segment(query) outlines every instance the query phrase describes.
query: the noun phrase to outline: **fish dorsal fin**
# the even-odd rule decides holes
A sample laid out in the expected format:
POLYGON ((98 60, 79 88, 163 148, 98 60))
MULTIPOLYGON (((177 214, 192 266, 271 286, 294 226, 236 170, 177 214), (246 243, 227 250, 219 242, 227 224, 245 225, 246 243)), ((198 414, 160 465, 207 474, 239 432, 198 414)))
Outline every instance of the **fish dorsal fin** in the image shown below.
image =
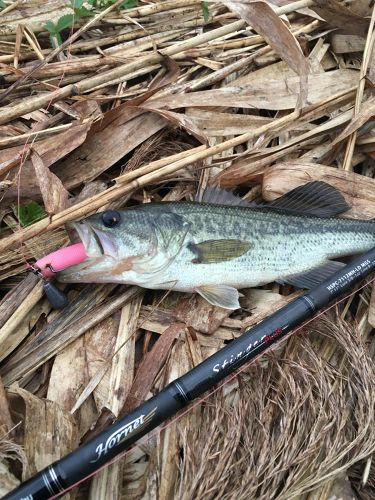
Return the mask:
POLYGON ((328 183, 321 181, 314 181, 298 187, 286 193, 277 199, 271 202, 263 202, 258 204, 251 202, 244 201, 238 196, 229 191, 213 186, 208 186, 204 191, 201 200, 196 196, 195 201, 211 204, 233 206, 239 206, 255 208, 266 208, 285 213, 297 215, 311 215, 321 217, 332 217, 351 209, 340 192, 328 183))
POLYGON ((197 196, 195 197, 195 201, 203 203, 220 205, 237 206, 255 206, 255 204, 243 200, 238 196, 233 193, 233 192, 222 189, 218 187, 212 186, 207 186, 203 193, 201 199, 197 196))
POLYGON ((322 217, 331 217, 351 209, 342 195, 337 189, 322 181, 314 181, 298 187, 285 194, 279 198, 271 202, 258 205, 259 208, 268 208, 292 214, 311 215, 322 217))
POLYGON ((285 284, 290 284, 297 287, 302 288, 310 289, 317 285, 321 283, 326 279, 332 276, 336 272, 346 265, 342 262, 334 261, 328 261, 323 264, 307 272, 292 276, 290 276, 280 280, 277 280, 278 283, 285 284))

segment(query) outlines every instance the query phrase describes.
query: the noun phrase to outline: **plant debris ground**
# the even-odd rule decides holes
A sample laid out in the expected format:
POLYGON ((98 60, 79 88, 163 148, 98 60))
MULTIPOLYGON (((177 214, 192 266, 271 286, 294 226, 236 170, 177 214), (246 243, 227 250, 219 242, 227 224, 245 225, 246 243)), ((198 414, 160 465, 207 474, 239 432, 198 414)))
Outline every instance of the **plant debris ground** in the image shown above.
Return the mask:
MULTIPOLYGON (((345 216, 364 219, 375 218, 374 154, 375 12, 372 0, 300 0, 234 1, 169 0, 149 2, 123 0, 0 0, 0 191, 1 196, 0 281, 0 494, 6 493, 31 475, 62 456, 274 311, 297 296, 302 290, 276 284, 243 291, 242 309, 231 313, 186 294, 149 291, 123 285, 65 285, 70 303, 63 311, 51 310, 37 277, 25 271, 25 264, 65 245, 69 240, 65 224, 101 210, 155 201, 191 199, 212 184, 235 190, 246 200, 270 200, 309 180, 324 180, 340 190, 352 208, 345 216)), ((356 292, 239 375, 184 416, 174 421, 69 494, 73 498, 296 499, 375 498, 374 361, 375 294, 369 285, 356 292)))

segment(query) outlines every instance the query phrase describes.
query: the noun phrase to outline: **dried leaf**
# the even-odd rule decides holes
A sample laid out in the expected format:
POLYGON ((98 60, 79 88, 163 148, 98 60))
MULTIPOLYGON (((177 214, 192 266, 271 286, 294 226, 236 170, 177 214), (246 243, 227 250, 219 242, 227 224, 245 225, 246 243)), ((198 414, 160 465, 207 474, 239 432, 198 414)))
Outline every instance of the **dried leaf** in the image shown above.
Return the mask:
POLYGON ((12 395, 19 396, 23 401, 25 405, 24 428, 25 437, 24 448, 28 461, 28 476, 32 475, 44 468, 56 460, 64 456, 77 447, 79 443, 74 418, 67 412, 61 409, 57 403, 38 398, 22 388, 15 387, 10 390, 12 395))
MULTIPOLYGON (((0 376, 0 440, 5 436, 9 436, 8 434, 11 430, 13 426, 9 405, 4 388, 3 383, 0 376)), ((0 454, 1 457, 1 451, 0 454)))
MULTIPOLYGON (((87 133, 90 127, 90 123, 77 125, 72 127, 66 131, 33 144, 33 151, 39 155, 43 162, 45 167, 49 167, 75 149, 84 142, 87 133)), ((15 185, 6 191, 4 195, 4 200, 11 201, 18 198, 18 191, 22 198, 32 198, 40 200, 40 189, 34 171, 33 163, 29 160, 25 161, 22 166, 22 175, 18 176, 18 172, 15 173, 11 172, 11 178, 15 180, 15 185)), ((1 160, 7 165, 6 160, 11 166, 10 170, 20 165, 21 160, 29 150, 24 147, 20 148, 18 146, 1 151, 1 160)), ((71 188, 67 185, 67 189, 71 188)))
POLYGON ((140 295, 123 307, 121 311, 121 317, 114 348, 115 352, 112 361, 109 373, 109 382, 107 392, 107 400, 106 407, 117 417, 126 400, 132 385, 134 376, 135 360, 135 337, 137 326, 143 295, 140 295))
MULTIPOLYGON (((180 67, 176 61, 167 55, 161 54, 162 56, 161 63, 164 67, 166 71, 165 73, 156 77, 151 83, 148 90, 154 92, 159 91, 164 88, 168 85, 176 81, 180 75, 181 72, 180 67)), ((143 96, 147 99, 151 96, 147 91, 143 96)), ((134 99, 132 103, 134 106, 134 99)))
POLYGON ((210 304, 204 299, 198 295, 194 295, 193 297, 186 298, 182 298, 175 310, 176 319, 183 322, 188 326, 190 326, 199 331, 206 334, 212 334, 216 331, 226 318, 230 315, 231 311, 218 307, 216 307, 210 304))
POLYGON ((268 123, 273 119, 260 116, 221 112, 215 111, 210 111, 197 108, 186 108, 185 113, 198 129, 202 130, 206 136, 228 136, 242 134, 247 132, 252 129, 256 129, 260 125, 268 123))
MULTIPOLYGON (((292 135, 290 139, 285 141, 274 147, 269 147, 251 151, 248 155, 244 155, 237 160, 234 160, 231 165, 218 175, 217 182, 224 187, 232 187, 243 183, 257 181, 262 178, 263 174, 268 166, 274 162, 299 149, 305 145, 309 146, 316 137, 324 135, 348 122, 352 116, 352 109, 340 114, 333 118, 311 128, 306 133, 292 135)), ((331 151, 331 146, 325 148, 331 151)))
POLYGON ((304 105, 308 94, 307 89, 307 75, 311 72, 309 63, 304 56, 300 46, 292 33, 286 25, 269 5, 263 1, 252 1, 249 3, 244 3, 228 0, 222 0, 225 5, 240 16, 261 35, 273 49, 300 77, 300 92, 299 107, 304 105))
POLYGON ((314 0, 314 4, 311 8, 314 10, 332 26, 339 28, 345 33, 362 35, 362 36, 366 35, 370 21, 355 13, 341 2, 337 0, 331 0, 328 2, 325 0, 314 0))
POLYGON ((176 113, 171 111, 155 109, 148 107, 149 110, 154 112, 158 114, 172 123, 185 129, 188 133, 192 135, 197 139, 203 144, 208 143, 208 138, 203 130, 197 127, 194 121, 189 118, 189 117, 182 113, 176 113))
POLYGON ((375 84, 375 47, 374 45, 369 63, 369 68, 368 72, 367 77, 370 83, 374 86, 375 84))
MULTIPOLYGON (((173 498, 174 487, 178 476, 178 457, 180 452, 178 426, 184 426, 184 420, 181 422, 174 422, 162 433, 161 438, 159 457, 160 465, 160 483, 159 488, 160 498, 173 498)), ((166 367, 166 384, 181 376, 189 370, 189 366, 187 362, 186 350, 185 345, 181 342, 177 342, 175 346, 171 349, 171 354, 166 367)))
POLYGON ((363 37, 358 35, 340 34, 333 34, 331 39, 332 43, 332 49, 335 54, 339 54, 357 52, 361 52, 365 49, 366 39, 363 37))
POLYGON ((38 277, 31 273, 28 273, 26 277, 19 282, 17 286, 13 287, 2 299, 0 303, 0 329, 24 300, 39 281, 38 277))
MULTIPOLYGON (((87 133, 90 127, 89 121, 88 123, 71 126, 69 129, 42 140, 33 143, 33 148, 42 158, 46 166, 50 166, 58 160, 68 154, 84 142, 87 133)), ((25 146, 23 145, 22 147, 18 146, 6 149, 1 154, 1 162, 16 160, 18 165, 21 157, 25 156, 25 146)))
MULTIPOLYGON (((88 370, 87 347, 84 342, 84 338, 79 338, 67 347, 55 357, 52 367, 47 395, 47 399, 51 401, 55 401, 61 408, 70 413, 82 391, 82 388, 87 384, 89 379, 88 370)), ((77 430, 80 436, 86 433, 91 426, 97 415, 94 402, 88 399, 80 408, 79 414, 74 414, 77 421, 77 430)))
POLYGON ((50 171, 48 167, 44 163, 42 159, 36 151, 33 151, 31 155, 31 159, 34 169, 37 181, 39 185, 43 200, 46 212, 51 215, 56 213, 62 210, 68 206, 68 200, 69 194, 58 177, 50 171))
MULTIPOLYGON (((165 108, 170 109, 186 107, 215 107, 230 107, 254 109, 255 108, 273 110, 293 109, 297 105, 302 79, 298 76, 281 79, 266 79, 254 82, 248 85, 236 87, 231 87, 180 94, 175 94, 164 97, 150 99, 142 106, 157 109, 165 108)), ((307 88, 308 96, 308 101, 310 105, 318 103, 332 96, 332 92, 338 93, 349 89, 358 84, 358 72, 350 70, 337 70, 331 72, 309 75, 307 88)))
POLYGON ((157 374, 164 364, 171 347, 175 340, 181 333, 186 326, 182 323, 173 323, 167 328, 159 338, 151 350, 144 358, 137 372, 129 395, 119 416, 124 415, 137 406, 144 400, 152 385, 157 374))
POLYGON ((82 183, 94 180, 103 172, 144 141, 163 128, 168 123, 165 119, 149 112, 143 113, 139 110, 130 109, 131 114, 140 115, 124 122, 124 116, 120 115, 118 119, 110 122, 108 126, 101 130, 91 134, 84 143, 59 164, 54 170, 62 180, 65 186, 70 189, 82 183))
POLYGON ((370 99, 362 103, 360 112, 359 112, 339 135, 332 141, 332 147, 345 139, 353 133, 356 132, 372 118, 375 114, 375 99, 370 99))

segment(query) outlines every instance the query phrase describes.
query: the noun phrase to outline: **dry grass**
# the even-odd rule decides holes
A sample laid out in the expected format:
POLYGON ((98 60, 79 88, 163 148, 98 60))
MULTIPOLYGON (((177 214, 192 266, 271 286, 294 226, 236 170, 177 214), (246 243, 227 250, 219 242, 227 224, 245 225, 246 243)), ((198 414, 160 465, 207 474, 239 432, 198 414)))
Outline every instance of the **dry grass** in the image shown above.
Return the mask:
MULTIPOLYGON (((250 368, 237 379, 225 396, 220 392, 209 400, 202 408, 202 426, 181 431, 184 454, 178 488, 178 498, 257 498, 261 499, 276 498, 285 499, 300 498, 303 493, 315 490, 326 482, 331 482, 352 466, 371 455, 375 447, 373 426, 375 406, 373 383, 375 373, 374 364, 358 331, 353 325, 342 321, 337 314, 330 314, 315 322, 289 341, 284 352, 269 356, 267 365, 250 368), (328 356, 322 355, 322 343, 328 356)), ((353 487, 361 489, 358 477, 353 487)))
MULTIPOLYGON (((52 48, 44 23, 72 12, 65 0, 18 2, 5 1, 7 7, 0 12, 0 233, 0 481, 6 490, 77 446, 93 431, 98 430, 182 374, 300 293, 275 284, 245 292, 244 309, 229 314, 199 299, 112 285, 67 286, 70 305, 61 312, 52 311, 35 276, 25 275, 25 259, 38 258, 67 243, 66 223, 105 208, 152 201, 188 199, 213 184, 239 190, 244 199, 271 199, 309 180, 322 179, 339 188, 353 209, 346 215, 356 218, 375 218, 373 87, 375 79, 374 35, 375 9, 370 1, 270 0, 263 2, 209 1, 206 20, 201 0, 167 0, 140 4, 128 10, 118 9, 122 2, 103 2, 91 17, 76 18, 74 26, 62 32, 62 43, 52 48), (47 213, 39 220, 23 228, 16 207, 36 200, 47 213)), ((236 498, 321 500, 335 497, 369 499, 375 497, 374 435, 374 363, 375 289, 353 293, 336 311, 309 325, 305 331, 246 371, 202 404, 71 494, 85 498, 236 498)))

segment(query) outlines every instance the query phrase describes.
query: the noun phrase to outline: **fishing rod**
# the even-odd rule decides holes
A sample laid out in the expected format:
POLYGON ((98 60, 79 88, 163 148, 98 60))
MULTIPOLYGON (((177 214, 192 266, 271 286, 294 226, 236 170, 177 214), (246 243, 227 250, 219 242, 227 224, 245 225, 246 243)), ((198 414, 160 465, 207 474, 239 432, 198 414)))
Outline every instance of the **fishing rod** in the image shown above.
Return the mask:
POLYGON ((142 437, 178 412, 240 367, 274 345, 299 325, 336 299, 370 273, 375 270, 375 248, 351 262, 326 280, 280 309, 238 338, 182 376, 173 381, 157 394, 99 434, 69 454, 44 469, 4 497, 4 500, 44 500, 64 494, 66 490, 95 472, 132 445, 142 437))

